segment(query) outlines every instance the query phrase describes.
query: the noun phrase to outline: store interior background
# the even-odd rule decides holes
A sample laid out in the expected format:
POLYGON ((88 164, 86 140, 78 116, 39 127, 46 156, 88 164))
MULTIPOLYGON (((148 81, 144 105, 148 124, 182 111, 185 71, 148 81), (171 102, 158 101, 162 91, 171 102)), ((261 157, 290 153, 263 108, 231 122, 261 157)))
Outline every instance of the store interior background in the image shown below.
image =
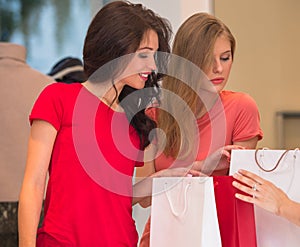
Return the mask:
MULTIPOLYGON (((142 0, 133 2, 140 2, 151 8, 164 17, 168 18, 172 22, 174 33, 186 18, 196 12, 203 11, 213 14, 229 26, 237 41, 237 46, 231 75, 226 89, 230 90, 246 92, 254 98, 258 106, 261 116, 261 126, 264 132, 264 139, 258 143, 258 147, 278 148, 289 148, 294 149, 300 145, 300 80, 300 31, 300 0, 253 0, 249 1, 231 0, 159 0, 142 0), (280 118, 277 112, 293 112, 290 117, 280 118)), ((82 47, 86 30, 93 15, 108 1, 88 0, 0 0, 0 27, 1 41, 9 41, 25 45, 28 50, 28 62, 32 67, 45 73, 49 72, 51 68, 57 61, 66 56, 73 56, 82 59, 82 47)), ((150 210, 144 210, 135 208, 134 215, 138 219, 137 225, 140 234, 144 223, 150 210)))
MULTIPOLYGON (((295 148, 299 146, 300 136, 298 129, 300 122, 299 114, 300 108, 299 92, 300 86, 299 80, 300 34, 299 30, 300 16, 300 1, 296 0, 253 0, 249 1, 229 0, 224 1, 212 0, 146 0, 136 1, 132 2, 140 2, 156 11, 162 16, 167 18, 172 22, 174 33, 185 19, 192 14, 199 11, 205 11, 215 15, 226 23, 232 31, 237 41, 237 47, 232 72, 227 86, 228 90, 242 91, 251 95, 257 103, 261 116, 261 126, 264 132, 264 139, 259 143, 259 147, 279 148, 295 148), (294 111, 291 117, 279 118, 277 113, 284 111, 294 111)), ((93 15, 108 1, 94 0, 49 0, 0 0, 0 25, 1 41, 10 41, 25 45, 28 50, 28 63, 33 67, 45 73, 49 72, 51 67, 60 59, 66 56, 74 56, 82 59, 82 47, 86 30, 93 15)))
POLYGON ((233 67, 226 89, 236 91, 241 91, 249 94, 256 100, 261 116, 261 126, 264 132, 264 139, 258 143, 258 148, 294 149, 300 146, 300 101, 299 97, 300 87, 300 82, 298 82, 300 46, 300 34, 299 30, 300 18, 300 0, 267 0, 263 1, 257 0, 246 1, 232 0, 221 1, 217 0, 166 0, 162 1, 144 0, 142 2, 156 10, 157 12, 171 20, 175 32, 180 24, 189 16, 198 11, 206 11, 221 19, 231 30, 236 39, 237 44, 233 67))

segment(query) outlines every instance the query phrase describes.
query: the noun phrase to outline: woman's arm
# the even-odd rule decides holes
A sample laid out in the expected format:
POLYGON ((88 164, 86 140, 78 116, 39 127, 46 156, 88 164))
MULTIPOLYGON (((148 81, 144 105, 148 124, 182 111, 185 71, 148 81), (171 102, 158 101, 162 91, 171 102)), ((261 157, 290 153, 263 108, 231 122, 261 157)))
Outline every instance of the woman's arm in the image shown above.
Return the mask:
POLYGON ((231 155, 231 150, 236 149, 244 149, 244 147, 239 145, 228 145, 221 148, 220 148, 213 153, 204 160, 199 161, 195 161, 193 164, 192 169, 199 171, 204 174, 209 175, 216 171, 228 170, 229 168, 229 162, 231 155))
POLYGON ((29 138, 27 159, 25 172, 19 200, 18 220, 19 238, 19 247, 32 247, 36 246, 36 236, 41 210, 45 187, 47 172, 53 147, 57 132, 51 124, 47 122, 39 120, 34 120, 32 124, 31 130, 29 138))
MULTIPOLYGON (((143 167, 140 167, 136 168, 136 180, 135 180, 137 183, 142 181, 143 180, 150 179, 151 176, 155 173, 154 162, 154 161, 150 162, 145 162, 143 167)), ((137 196, 137 194, 142 195, 144 195, 144 197, 134 198, 136 199, 132 201, 135 201, 136 204, 138 199, 138 203, 144 208, 151 206, 151 197, 152 199, 150 192, 144 191, 146 192, 141 193, 137 193, 137 189, 135 189, 136 193, 137 196)), ((148 182, 144 181, 143 183, 145 183, 144 185, 145 187, 152 186, 152 181, 150 182, 149 180, 148 182)))
POLYGON ((146 199, 144 198, 150 197, 151 199, 152 193, 152 184, 153 178, 166 177, 174 177, 195 176, 204 176, 203 174, 188 167, 180 167, 178 168, 164 169, 154 173, 135 184, 134 183, 133 190, 133 205, 137 203, 142 203, 140 202, 146 199))
POLYGON ((157 152, 157 148, 155 144, 150 144, 145 151, 144 160, 144 166, 136 169, 136 174, 135 183, 133 187, 133 200, 132 204, 134 205, 138 202, 143 208, 147 207, 151 205, 152 191, 152 182, 153 178, 162 177, 179 177, 186 176, 189 174, 192 176, 197 176, 204 175, 199 172, 191 169, 191 167, 184 167, 168 169, 164 169, 156 172, 155 167, 155 159, 157 152))
MULTIPOLYGON (((151 144, 145 149, 144 156, 144 166, 136 168, 135 178, 135 182, 136 184, 141 181, 147 178, 148 180, 151 175, 155 173, 155 156, 157 152, 157 148, 155 144, 151 144)), ((138 202, 143 208, 145 208, 151 205, 151 194, 148 193, 150 192, 145 191, 144 193, 140 192, 135 194, 137 194, 142 195, 143 193, 144 197, 134 198, 133 203, 134 204, 138 202)), ((152 185, 152 184, 152 182, 144 180, 145 186, 145 188, 152 185), (151 184, 151 185, 146 185, 147 183, 151 184)), ((137 192, 137 189, 134 190, 137 192)))
POLYGON ((236 196, 239 199, 246 202, 253 203, 258 206, 264 209, 277 215, 285 218, 295 224, 300 226, 300 203, 290 200, 286 194, 279 188, 272 183, 248 171, 243 170, 239 170, 239 172, 233 175, 237 181, 233 181, 233 186, 248 194, 249 195, 244 195, 237 193, 236 196))
POLYGON ((232 144, 235 145, 241 146, 247 149, 256 149, 257 144, 258 140, 258 137, 257 136, 248 140, 235 142, 232 144))
POLYGON ((202 172, 208 175, 216 175, 214 176, 223 175, 228 175, 229 171, 231 152, 232 149, 255 149, 258 141, 258 136, 255 137, 244 141, 242 141, 234 142, 233 145, 228 145, 221 148, 222 152, 223 152, 221 157, 217 155, 218 151, 218 150, 214 153, 209 156, 205 161, 202 172), (212 162, 217 158, 218 162, 212 162))
POLYGON ((144 179, 144 178, 149 176, 154 173, 155 173, 155 157, 157 153, 157 149, 156 145, 152 144, 151 144, 145 149, 144 154, 144 166, 136 168, 136 178, 135 176, 136 182, 137 182, 144 179))

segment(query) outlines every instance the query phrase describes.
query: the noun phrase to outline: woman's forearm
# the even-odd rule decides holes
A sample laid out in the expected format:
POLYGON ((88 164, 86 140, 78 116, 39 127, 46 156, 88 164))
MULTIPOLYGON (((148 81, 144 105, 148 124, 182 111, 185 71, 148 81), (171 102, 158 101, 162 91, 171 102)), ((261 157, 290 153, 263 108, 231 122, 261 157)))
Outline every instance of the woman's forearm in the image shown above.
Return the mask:
POLYGON ((43 196, 43 192, 40 190, 34 189, 29 186, 24 187, 26 188, 22 188, 19 201, 18 219, 19 241, 19 247, 36 247, 36 237, 39 220, 42 206, 43 196))
POLYGON ((285 218, 295 224, 299 226, 300 226, 300 203, 298 203, 289 199, 279 208, 278 213, 278 215, 285 218))
POLYGON ((140 203, 142 207, 147 207, 151 205, 151 198, 150 200, 146 198, 148 198, 151 197, 152 193, 152 175, 148 177, 147 177, 135 184, 134 183, 133 190, 133 198, 132 205, 135 205, 136 203, 140 203))
MULTIPOLYGON (((154 173, 148 177, 147 177, 135 184, 134 183, 133 190, 133 199, 132 204, 135 205, 135 204, 152 196, 152 186, 153 178, 166 177, 183 177, 188 175, 195 176, 200 176, 204 175, 195 170, 191 170, 190 168, 182 167, 177 167, 179 168, 165 169, 164 169, 154 173)), ((147 202, 151 202, 151 199, 150 201, 147 202)))

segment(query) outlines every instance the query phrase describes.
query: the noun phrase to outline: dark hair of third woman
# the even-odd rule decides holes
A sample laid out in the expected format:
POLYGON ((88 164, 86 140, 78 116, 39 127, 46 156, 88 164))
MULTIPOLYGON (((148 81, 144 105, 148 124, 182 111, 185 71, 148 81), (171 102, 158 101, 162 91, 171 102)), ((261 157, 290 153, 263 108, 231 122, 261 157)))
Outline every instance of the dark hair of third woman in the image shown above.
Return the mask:
MULTIPOLYGON (((113 60, 128 54, 136 52, 146 32, 151 29, 155 31, 158 36, 159 46, 158 51, 169 53, 170 49, 169 42, 171 34, 171 28, 169 22, 165 19, 161 18, 152 11, 144 7, 140 4, 134 4, 124 1, 115 1, 106 5, 99 11, 90 24, 85 40, 83 52, 84 70, 87 76, 89 77, 100 68, 113 60)), ((144 107, 149 104, 153 97, 158 97, 159 90, 152 90, 147 96, 144 90, 137 90, 126 85, 118 96, 117 91, 115 100, 119 100, 120 104, 123 108, 132 126, 136 129, 141 141, 141 150, 150 144, 149 134, 152 129, 156 127, 156 123, 145 114, 144 107), (126 99, 126 103, 122 104, 122 100, 133 92, 137 92, 126 99)), ((162 75, 153 73, 149 77, 145 84, 145 88, 152 87, 158 88, 157 80, 161 79, 162 75)), ((118 67, 102 76, 100 81, 104 81, 114 77, 118 71, 118 67)), ((160 60, 157 66, 161 72, 166 65, 166 61, 160 60)))

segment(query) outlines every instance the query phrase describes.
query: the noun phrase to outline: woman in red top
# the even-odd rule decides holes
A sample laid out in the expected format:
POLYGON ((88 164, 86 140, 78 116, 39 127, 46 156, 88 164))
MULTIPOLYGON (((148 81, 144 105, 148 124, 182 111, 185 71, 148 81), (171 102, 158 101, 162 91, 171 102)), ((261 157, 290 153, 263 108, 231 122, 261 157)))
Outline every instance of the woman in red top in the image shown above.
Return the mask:
MULTIPOLYGON (((154 57, 157 51, 169 52, 170 27, 166 21, 141 5, 122 1, 115 1, 103 7, 96 15, 92 21, 87 32, 83 52, 84 70, 89 79, 81 84, 72 84, 54 83, 45 88, 38 98, 30 114, 31 132, 29 139, 28 158, 19 203, 19 235, 20 247, 38 246, 45 247, 62 247, 137 246, 138 236, 132 216, 132 206, 139 198, 133 198, 133 193, 142 193, 146 184, 152 180, 140 183, 132 189, 132 179, 134 167, 143 164, 143 149, 149 145, 148 135, 155 126, 155 122, 146 116, 143 109, 149 102, 157 90, 153 90, 160 76, 155 76, 151 73, 157 67, 154 57), (37 230, 46 182, 47 171, 50 171, 45 201, 45 214, 42 226, 37 230), (145 87, 149 90, 139 94, 145 87)), ((183 175, 187 170, 175 170, 174 176, 183 175)), ((160 173, 153 176, 173 175, 160 173)), ((164 61, 160 61, 160 66, 164 66, 164 61)))

